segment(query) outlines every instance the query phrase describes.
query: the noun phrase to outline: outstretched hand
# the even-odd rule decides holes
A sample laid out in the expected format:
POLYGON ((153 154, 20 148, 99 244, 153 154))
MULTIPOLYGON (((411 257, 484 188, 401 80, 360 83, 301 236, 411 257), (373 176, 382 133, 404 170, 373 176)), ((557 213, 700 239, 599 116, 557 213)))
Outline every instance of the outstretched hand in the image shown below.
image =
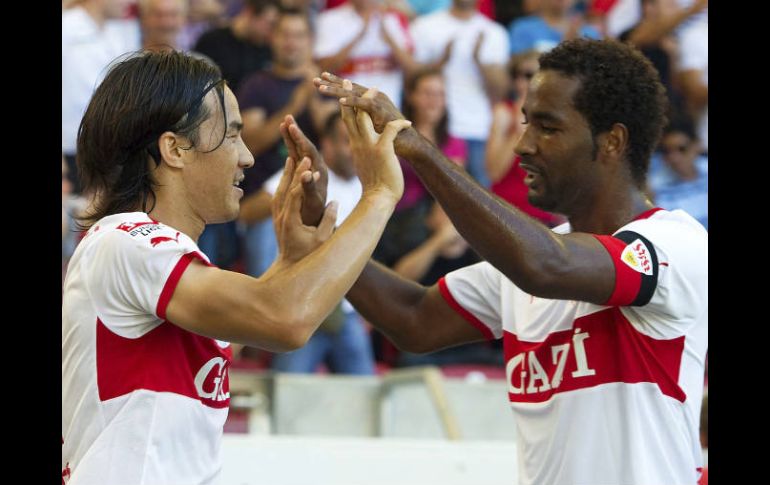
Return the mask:
POLYGON ((271 203, 275 233, 277 238, 280 259, 289 263, 298 261, 311 252, 331 237, 335 226, 337 211, 337 202, 332 202, 321 211, 321 217, 317 228, 303 223, 300 213, 306 199, 307 187, 317 186, 319 174, 311 172, 311 160, 306 157, 296 164, 291 156, 287 158, 282 177, 271 203))
POLYGON ((338 97, 343 107, 348 107, 366 111, 369 115, 377 133, 382 133, 388 123, 395 120, 405 119, 403 115, 387 96, 379 91, 373 97, 363 97, 369 88, 353 83, 351 90, 343 89, 343 79, 325 71, 320 78, 315 78, 314 83, 322 94, 338 97))
POLYGON ((325 210, 328 180, 328 170, 322 157, 312 142, 307 138, 291 115, 287 115, 280 125, 280 131, 289 153, 289 157, 294 161, 300 161, 304 158, 308 158, 311 162, 310 169, 314 176, 302 178, 302 187, 303 193, 301 209, 302 223, 309 226, 316 226, 320 223, 325 210))
MULTIPOLYGON (((353 159, 364 193, 371 192, 387 193, 397 201, 401 198, 404 188, 404 181, 400 165, 395 153, 393 144, 398 132, 411 126, 411 122, 403 119, 397 119, 388 121, 379 135, 375 130, 372 119, 366 111, 355 109, 351 106, 343 105, 341 109, 342 120, 345 124, 350 137, 350 142, 353 159)), ((362 93, 361 100, 366 101, 376 100, 379 93, 375 88, 362 93)), ((353 85, 349 80, 345 80, 341 88, 352 95, 353 85)))

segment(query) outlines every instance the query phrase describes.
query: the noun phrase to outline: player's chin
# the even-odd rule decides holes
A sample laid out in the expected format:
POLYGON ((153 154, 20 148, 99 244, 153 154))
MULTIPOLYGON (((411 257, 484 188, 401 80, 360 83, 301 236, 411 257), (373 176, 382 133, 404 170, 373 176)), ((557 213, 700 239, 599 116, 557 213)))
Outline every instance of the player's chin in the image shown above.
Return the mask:
POLYGON ((553 201, 544 193, 540 190, 534 189, 530 187, 528 191, 527 197, 528 201, 532 206, 541 210, 548 211, 554 210, 555 205, 553 201))

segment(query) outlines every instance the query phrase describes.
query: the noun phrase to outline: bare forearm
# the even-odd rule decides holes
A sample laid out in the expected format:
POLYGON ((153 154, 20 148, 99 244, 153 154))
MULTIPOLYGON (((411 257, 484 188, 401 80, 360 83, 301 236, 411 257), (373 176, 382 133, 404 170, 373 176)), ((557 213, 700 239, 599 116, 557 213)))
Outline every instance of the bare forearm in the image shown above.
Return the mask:
POLYGON ((563 247, 556 235, 545 226, 535 221, 517 209, 503 202, 483 188, 463 170, 444 157, 442 153, 413 129, 408 129, 396 138, 396 153, 409 161, 427 188, 441 205, 459 232, 479 254, 525 291, 529 291, 545 273, 544 264, 560 260, 564 256, 563 247))
POLYGON ((441 249, 441 243, 438 233, 433 233, 435 234, 418 247, 398 260, 394 267, 395 272, 404 277, 411 280, 416 281, 424 276, 438 256, 441 249))
POLYGON ((275 113, 271 116, 263 123, 256 126, 245 126, 242 134, 244 141, 249 149, 253 154, 258 155, 262 153, 277 142, 281 137, 280 124, 288 114, 297 117, 300 113, 305 108, 304 104, 298 106, 298 103, 290 102, 281 110, 275 113))
POLYGON ((295 263, 282 266, 279 271, 272 271, 268 280, 275 298, 292 308, 292 321, 301 322, 306 325, 309 336, 340 301, 353 284, 371 255, 395 206, 394 198, 373 194, 364 196, 351 214, 330 239, 307 256, 295 263))
POLYGON ((491 131, 486 150, 485 163, 488 175, 493 183, 498 181, 503 178, 510 168, 515 155, 514 148, 518 138, 514 136, 508 136, 500 130, 496 130, 494 126, 491 131))
POLYGON ((635 45, 642 47, 655 45, 659 42, 666 36, 672 33, 682 22, 695 13, 690 9, 682 9, 672 15, 654 20, 644 20, 639 25, 630 35, 628 40, 635 45))
POLYGON ((476 64, 482 76, 485 91, 491 103, 493 104, 503 99, 507 83, 505 71, 502 66, 491 64, 493 65, 476 64))
POLYGON ((358 35, 354 40, 340 50, 336 54, 318 59, 317 64, 324 71, 335 72, 347 62, 353 49, 362 36, 363 35, 358 35))
POLYGON ((418 324, 418 319, 416 315, 419 305, 427 290, 424 286, 406 279, 379 263, 370 261, 366 266, 353 287, 347 294, 347 298, 364 318, 385 335, 400 349, 410 351, 418 351, 417 345, 423 332, 418 324))
POLYGON ((702 73, 698 70, 688 70, 682 72, 680 75, 680 85, 691 108, 695 110, 703 109, 708 103, 708 86, 702 80, 702 73))
POLYGON ((411 75, 422 67, 423 65, 415 61, 411 54, 406 50, 394 43, 390 44, 391 51, 396 61, 402 69, 407 77, 411 75))

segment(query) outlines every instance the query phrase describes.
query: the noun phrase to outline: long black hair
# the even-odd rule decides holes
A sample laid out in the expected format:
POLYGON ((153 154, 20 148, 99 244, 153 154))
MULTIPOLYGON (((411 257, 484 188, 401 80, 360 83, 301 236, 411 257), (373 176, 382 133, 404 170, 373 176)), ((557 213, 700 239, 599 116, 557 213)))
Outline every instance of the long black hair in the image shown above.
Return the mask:
MULTIPOLYGON (((91 194, 94 200, 91 210, 81 220, 81 225, 88 227, 103 217, 113 214, 140 210, 148 212, 154 208, 156 183, 151 176, 151 159, 158 165, 162 162, 158 144, 160 135, 168 131, 190 138, 192 149, 199 141, 198 127, 211 114, 203 101, 209 91, 215 90, 227 126, 226 113, 224 107, 224 82, 219 68, 205 60, 175 51, 158 52, 142 51, 123 58, 115 63, 94 93, 79 127, 77 143, 77 162, 85 193, 91 194)), ((219 147, 225 138, 224 130, 220 142, 212 151, 219 147)))

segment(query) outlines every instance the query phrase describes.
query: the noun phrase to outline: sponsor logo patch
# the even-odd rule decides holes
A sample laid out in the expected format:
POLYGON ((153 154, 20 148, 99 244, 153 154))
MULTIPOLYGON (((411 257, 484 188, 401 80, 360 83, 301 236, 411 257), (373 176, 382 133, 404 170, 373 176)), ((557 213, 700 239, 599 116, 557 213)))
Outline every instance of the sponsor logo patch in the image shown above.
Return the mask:
POLYGON ((621 259, 624 263, 635 271, 650 276, 653 274, 652 262, 650 257, 650 253, 647 247, 640 239, 636 239, 624 249, 621 255, 621 259))

